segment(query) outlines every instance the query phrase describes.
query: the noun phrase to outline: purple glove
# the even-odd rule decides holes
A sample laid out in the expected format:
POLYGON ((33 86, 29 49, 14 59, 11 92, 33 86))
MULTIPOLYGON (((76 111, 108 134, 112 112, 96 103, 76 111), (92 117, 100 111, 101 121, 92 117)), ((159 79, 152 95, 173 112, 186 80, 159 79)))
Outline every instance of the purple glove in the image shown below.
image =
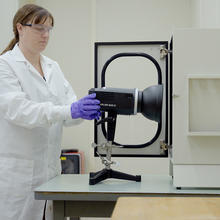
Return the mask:
POLYGON ((96 94, 94 93, 91 94, 86 96, 79 100, 79 101, 72 103, 71 108, 71 115, 73 119, 81 118, 89 120, 97 119, 98 120, 101 114, 100 111, 100 105, 99 107, 100 101, 96 99, 95 100, 96 94))

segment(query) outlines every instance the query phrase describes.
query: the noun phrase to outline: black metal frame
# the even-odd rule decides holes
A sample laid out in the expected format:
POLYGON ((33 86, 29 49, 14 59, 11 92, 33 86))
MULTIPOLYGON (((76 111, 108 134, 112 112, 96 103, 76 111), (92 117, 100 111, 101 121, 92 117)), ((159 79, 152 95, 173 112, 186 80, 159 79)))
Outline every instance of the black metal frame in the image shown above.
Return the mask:
MULTIPOLYGON (((141 41, 137 42, 96 42, 95 44, 94 57, 95 55, 94 75, 95 75, 94 80, 94 84, 96 89, 98 86, 98 65, 97 61, 98 55, 98 47, 101 46, 106 45, 104 46, 111 45, 164 45, 167 50, 168 48, 168 41, 141 41)), ((170 83, 168 81, 168 56, 166 56, 166 81, 166 85, 165 92, 166 90, 166 95, 165 99, 166 99, 165 113, 166 117, 165 122, 165 142, 168 143, 168 138, 169 140, 168 133, 169 133, 168 128, 169 121, 168 117, 168 96, 172 95, 170 94, 168 94, 168 87, 170 83)), ((140 154, 142 155, 136 154, 112 154, 112 157, 168 157, 168 151, 165 151, 165 154, 161 155, 152 155, 140 154)), ((97 130, 96 121, 94 124, 94 142, 97 143, 97 130)), ((94 151, 94 156, 98 156, 97 151, 97 146, 94 151)), ((104 156, 105 154, 101 155, 104 156)))

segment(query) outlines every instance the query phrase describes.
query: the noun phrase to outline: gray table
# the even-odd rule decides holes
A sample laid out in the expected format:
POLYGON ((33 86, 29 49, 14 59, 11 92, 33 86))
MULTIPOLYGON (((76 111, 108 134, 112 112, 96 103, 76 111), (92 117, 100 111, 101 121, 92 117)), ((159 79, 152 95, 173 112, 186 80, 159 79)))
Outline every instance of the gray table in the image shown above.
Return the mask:
POLYGON ((220 197, 220 189, 184 189, 178 190, 172 186, 172 179, 170 176, 152 175, 142 175, 142 182, 137 182, 113 179, 108 179, 95 185, 89 185, 89 175, 85 174, 65 174, 56 177, 35 189, 35 200, 54 200, 54 220, 62 220, 68 216, 93 217, 110 217, 114 208, 117 198, 124 196, 134 196, 138 197, 155 196, 197 196, 220 197))

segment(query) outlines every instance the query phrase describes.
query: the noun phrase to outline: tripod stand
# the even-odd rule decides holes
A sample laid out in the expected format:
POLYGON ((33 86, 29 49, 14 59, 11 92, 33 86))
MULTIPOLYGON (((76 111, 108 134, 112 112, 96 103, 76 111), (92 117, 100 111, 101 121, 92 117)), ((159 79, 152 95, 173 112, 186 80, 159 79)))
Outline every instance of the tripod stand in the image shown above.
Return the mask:
POLYGON ((108 117, 99 121, 96 125, 107 122, 107 143, 101 145, 106 151, 106 158, 103 158, 98 152, 99 157, 101 158, 102 162, 105 166, 105 168, 97 172, 91 172, 90 175, 89 183, 90 185, 94 185, 108 178, 112 178, 128 180, 139 182, 141 181, 141 176, 139 175, 132 175, 121 172, 111 169, 111 165, 115 162, 111 161, 112 147, 117 147, 112 144, 114 140, 115 131, 117 114, 113 112, 108 112, 108 117))

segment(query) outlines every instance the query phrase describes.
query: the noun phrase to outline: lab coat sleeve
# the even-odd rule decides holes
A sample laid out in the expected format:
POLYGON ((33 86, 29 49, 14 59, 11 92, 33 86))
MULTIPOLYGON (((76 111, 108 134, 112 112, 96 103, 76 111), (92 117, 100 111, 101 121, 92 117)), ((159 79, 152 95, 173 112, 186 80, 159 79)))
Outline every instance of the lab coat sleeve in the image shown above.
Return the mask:
MULTIPOLYGON (((62 75, 64 81, 65 97, 64 104, 66 105, 70 105, 70 107, 72 103, 77 101, 77 97, 72 87, 68 81, 66 79, 59 65, 58 64, 57 62, 56 64, 59 71, 62 75)), ((80 118, 78 119, 72 119, 72 117, 67 117, 64 121, 64 126, 70 126, 79 124, 84 120, 80 118)), ((69 115, 71 115, 71 112, 69 107, 69 115)))
MULTIPOLYGON (((66 79, 64 85, 65 86, 66 96, 66 104, 71 106, 72 103, 77 101, 77 99, 76 95, 71 86, 67 81, 66 79)), ((71 117, 64 119, 64 126, 70 126, 74 125, 79 124, 84 120, 82 119, 72 119, 71 117)), ((71 115, 71 111, 69 114, 71 115)))
POLYGON ((30 100, 27 96, 23 91, 18 79, 11 68, 6 64, 4 60, 0 59, 0 113, 1 117, 3 117, 8 121, 15 124, 26 128, 43 127, 48 127, 57 122, 68 120, 71 118, 70 111, 70 105, 66 105, 60 106, 55 105, 51 102, 44 102, 40 103, 30 100))

